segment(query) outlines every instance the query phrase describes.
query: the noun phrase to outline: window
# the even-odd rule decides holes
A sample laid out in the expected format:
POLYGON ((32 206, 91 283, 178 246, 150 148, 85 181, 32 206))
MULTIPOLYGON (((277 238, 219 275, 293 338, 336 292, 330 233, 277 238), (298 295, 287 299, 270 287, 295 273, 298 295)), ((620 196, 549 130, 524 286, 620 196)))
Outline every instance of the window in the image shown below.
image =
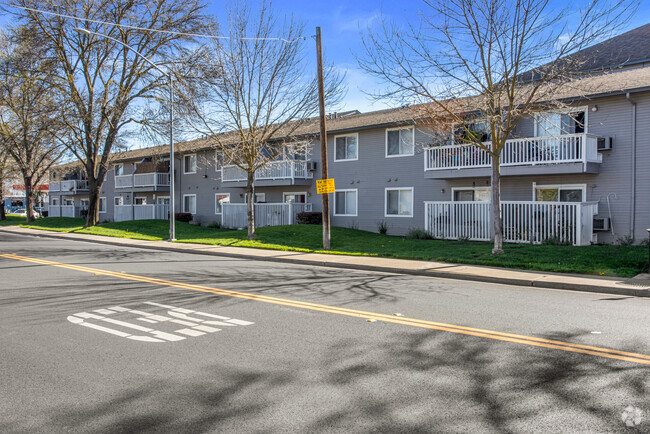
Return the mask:
POLYGON ((117 206, 122 206, 123 204, 123 198, 120 196, 114 198, 114 205, 117 206))
POLYGON ((409 156, 414 155, 414 127, 410 127, 406 128, 402 128, 386 129, 386 157, 390 157, 409 156))
POLYGON ((196 154, 192 154, 184 156, 184 163, 183 165, 185 174, 189 174, 196 173, 197 169, 197 159, 196 154))
POLYGON ((491 202, 491 192, 490 188, 452 188, 452 201, 470 201, 491 202))
POLYGON ((80 199, 80 205, 81 209, 86 210, 88 209, 89 205, 89 199, 80 199))
POLYGON ((107 205, 107 201, 106 197, 100 197, 99 206, 99 213, 106 213, 107 205))
POLYGON ((392 189, 386 189, 385 204, 385 217, 413 217, 413 187, 408 188, 392 189))
POLYGON ((222 214, 223 210, 223 204, 225 203, 229 203, 230 201, 230 193, 220 194, 219 193, 215 195, 215 214, 219 215, 222 214))
POLYGON ((135 205, 146 205, 147 203, 147 198, 145 197, 135 197, 135 205))
POLYGON ((183 212, 194 214, 196 214, 196 196, 195 194, 191 194, 189 195, 183 195, 183 212))
POLYGON ((59 199, 57 198, 51 198, 51 205, 54 206, 58 206, 59 204, 59 199))
POLYGON ((215 169, 218 173, 222 171, 223 164, 224 166, 225 157, 224 153, 219 151, 216 151, 215 156, 215 169))
POLYGON ((307 196, 305 192, 300 192, 298 193, 283 193, 283 202, 286 203, 304 203, 306 202, 306 198, 307 196))
MULTIPOLYGON (((256 193, 254 194, 255 198, 254 203, 265 203, 265 193, 256 193)), ((248 203, 248 194, 246 194, 245 197, 245 203, 248 203)))
POLYGON ((571 134, 580 134, 586 132, 586 108, 581 108, 562 112, 548 113, 542 113, 535 116, 535 124, 534 133, 535 137, 556 136, 571 134))
POLYGON ((156 203, 159 205, 170 205, 170 198, 167 196, 163 196, 161 197, 157 197, 156 199, 156 203))
POLYGON ((358 160, 358 134, 353 135, 335 136, 335 157, 334 161, 358 160))
POLYGON ((534 201, 567 202, 581 202, 585 201, 586 185, 554 185, 540 186, 534 184, 534 201))
POLYGON ((63 200, 63 205, 66 206, 73 206, 74 204, 74 203, 73 199, 65 198, 63 200))
POLYGON ((337 190, 334 195, 334 215, 339 216, 357 216, 357 189, 350 189, 348 190, 337 190))
POLYGON ((116 164, 114 167, 114 172, 115 176, 123 176, 124 174, 124 165, 122 164, 116 164))

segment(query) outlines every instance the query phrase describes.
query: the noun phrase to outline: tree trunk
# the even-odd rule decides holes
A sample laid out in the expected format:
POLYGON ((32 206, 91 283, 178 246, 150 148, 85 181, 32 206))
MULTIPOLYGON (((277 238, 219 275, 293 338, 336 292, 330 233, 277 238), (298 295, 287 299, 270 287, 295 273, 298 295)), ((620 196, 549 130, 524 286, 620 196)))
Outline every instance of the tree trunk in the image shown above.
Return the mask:
POLYGON ((23 180, 25 191, 25 200, 26 222, 30 223, 34 221, 34 212, 33 208, 34 194, 34 189, 33 191, 34 186, 32 184, 33 180, 32 176, 27 176, 23 175, 23 180))
POLYGON ((255 172, 253 171, 247 174, 247 189, 246 187, 247 195, 247 221, 248 233, 247 238, 250 240, 256 238, 255 230, 254 211, 255 196, 254 195, 254 180, 255 172))
POLYGON ((2 221, 6 220, 5 206, 3 193, 4 181, 4 177, 2 173, 3 168, 2 165, 3 163, 4 162, 0 161, 0 221, 2 221))
POLYGON ((89 227, 97 225, 99 221, 99 206, 101 190, 101 185, 97 183, 95 179, 88 179, 89 187, 89 202, 86 220, 84 227, 89 227))
POLYGON ((492 155, 491 195, 493 219, 494 245, 492 251, 492 255, 497 255, 504 254, 503 245, 503 225, 500 202, 500 152, 496 155, 492 155))

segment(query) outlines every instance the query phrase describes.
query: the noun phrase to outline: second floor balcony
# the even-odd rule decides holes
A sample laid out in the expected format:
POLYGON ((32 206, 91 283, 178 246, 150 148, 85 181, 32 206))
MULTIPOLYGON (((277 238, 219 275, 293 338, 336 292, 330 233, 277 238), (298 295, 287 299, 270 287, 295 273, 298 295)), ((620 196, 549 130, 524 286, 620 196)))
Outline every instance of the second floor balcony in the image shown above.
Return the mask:
MULTIPOLYGON (((307 185, 311 183, 313 178, 313 168, 315 167, 312 162, 305 161, 285 160, 272 161, 260 168, 255 173, 255 180, 258 186, 273 185, 295 185, 293 184, 307 185)), ((222 168, 222 181, 227 182, 240 183, 233 186, 245 186, 247 178, 244 170, 235 165, 229 165, 222 168)))
MULTIPOLYGON (((598 136, 582 133, 556 136, 521 138, 507 140, 501 154, 501 172, 502 176, 546 174, 598 173, 601 156, 598 152, 598 136)), ((428 148, 425 152, 425 178, 460 178, 482 176, 489 176, 491 172, 492 157, 487 151, 472 145, 464 144, 460 145, 440 146, 428 148)), ((491 142, 484 142, 484 146, 491 147, 491 142)))
POLYGON ((137 188, 157 190, 161 188, 167 190, 170 184, 170 178, 169 173, 151 172, 153 173, 139 173, 128 175, 115 176, 115 189, 130 188, 137 188))
POLYGON ((88 181, 84 180, 67 180, 63 181, 50 183, 49 192, 58 192, 69 195, 72 194, 88 194, 89 189, 88 185, 88 181))

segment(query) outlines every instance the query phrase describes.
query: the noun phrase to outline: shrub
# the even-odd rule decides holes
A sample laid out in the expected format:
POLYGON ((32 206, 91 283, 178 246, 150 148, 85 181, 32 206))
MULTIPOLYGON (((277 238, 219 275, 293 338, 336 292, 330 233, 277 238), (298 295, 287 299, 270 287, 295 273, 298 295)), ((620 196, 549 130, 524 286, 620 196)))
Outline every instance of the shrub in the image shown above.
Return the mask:
POLYGON ((541 244, 544 245, 565 246, 567 246, 572 245, 571 241, 567 240, 562 241, 559 238, 553 237, 549 238, 547 238, 542 241, 541 244))
POLYGON ((377 222, 377 226, 378 232, 379 233, 383 235, 387 234, 388 228, 388 224, 386 221, 382 220, 377 222))
POLYGON ((633 238, 630 236, 621 236, 623 237, 619 237, 616 241, 616 244, 622 246, 629 246, 633 244, 633 238))
POLYGON ((190 223, 188 222, 192 221, 193 217, 191 213, 179 212, 180 213, 175 213, 175 219, 176 221, 190 223))
POLYGON ((301 212, 296 215, 296 224, 313 224, 318 225, 322 224, 322 214, 318 212, 301 212))
POLYGON ((430 240, 435 239, 428 232, 422 229, 412 228, 414 229, 410 229, 406 237, 408 239, 413 239, 430 240))

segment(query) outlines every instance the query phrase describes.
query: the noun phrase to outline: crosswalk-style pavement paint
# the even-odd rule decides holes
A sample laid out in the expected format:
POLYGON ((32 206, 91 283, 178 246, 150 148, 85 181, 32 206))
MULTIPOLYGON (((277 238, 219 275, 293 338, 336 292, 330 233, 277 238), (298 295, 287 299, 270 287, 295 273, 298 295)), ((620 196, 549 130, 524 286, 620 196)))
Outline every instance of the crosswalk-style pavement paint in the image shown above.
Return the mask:
POLYGON ((132 340, 147 342, 169 342, 180 341, 190 337, 196 337, 220 331, 224 328, 240 326, 248 326, 255 323, 251 322, 148 301, 146 301, 142 310, 118 306, 96 309, 89 312, 79 312, 66 318, 72 323, 132 340), (129 322, 134 320, 139 323, 129 322), (184 327, 177 329, 179 325, 184 327))

